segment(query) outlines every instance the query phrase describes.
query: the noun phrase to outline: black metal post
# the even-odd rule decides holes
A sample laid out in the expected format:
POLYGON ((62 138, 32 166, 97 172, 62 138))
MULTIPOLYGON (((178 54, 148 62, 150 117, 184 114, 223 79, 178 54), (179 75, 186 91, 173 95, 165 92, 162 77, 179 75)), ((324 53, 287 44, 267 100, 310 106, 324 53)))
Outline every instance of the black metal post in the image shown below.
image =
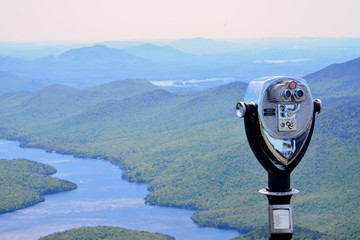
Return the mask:
POLYGON ((292 208, 290 202, 292 195, 298 193, 298 190, 292 189, 291 191, 283 192, 272 192, 265 189, 263 189, 258 192, 265 194, 267 196, 269 204, 269 227, 270 235, 269 240, 291 240, 293 233, 292 208))

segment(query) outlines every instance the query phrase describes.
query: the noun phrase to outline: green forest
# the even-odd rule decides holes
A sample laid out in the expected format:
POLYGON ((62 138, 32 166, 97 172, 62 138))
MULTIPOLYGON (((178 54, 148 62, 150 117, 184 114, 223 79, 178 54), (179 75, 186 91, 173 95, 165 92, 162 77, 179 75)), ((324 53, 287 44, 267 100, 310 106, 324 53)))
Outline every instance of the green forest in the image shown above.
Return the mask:
POLYGON ((98 226, 96 227, 85 227, 67 230, 67 231, 55 233, 41 238, 39 240, 90 240, 148 240, 176 240, 173 237, 157 233, 152 233, 140 231, 131 230, 117 227, 105 226, 98 226))
POLYGON ((12 160, 0 159, 0 214, 9 212, 28 207, 40 202, 45 201, 45 199, 43 195, 48 194, 72 190, 77 188, 76 184, 72 183, 68 181, 55 178, 49 176, 56 172, 56 169, 48 165, 24 159, 16 159, 12 160))
MULTIPOLYGON (((150 192, 145 198, 147 204, 177 207, 198 210, 191 218, 200 226, 236 229, 241 233, 247 233, 267 224, 267 199, 257 191, 267 186, 267 175, 253 155, 246 139, 242 120, 235 117, 235 103, 243 99, 247 83, 236 82, 202 92, 176 94, 156 87, 144 80, 115 81, 95 88, 82 90, 54 84, 35 93, 25 92, 8 93, 0 96, 0 137, 20 141, 22 146, 39 148, 82 157, 100 158, 110 161, 124 170, 123 178, 130 181, 147 183, 150 192), (129 94, 123 94, 126 88, 135 89, 129 94)), ((333 236, 340 239, 358 239, 360 235, 360 217, 358 213, 360 194, 359 164, 360 96, 352 88, 359 85, 360 71, 348 71, 349 68, 360 69, 359 60, 331 67, 305 77, 315 98, 323 100, 323 112, 317 117, 313 137, 305 157, 292 174, 291 186, 301 191, 292 200, 295 227, 333 236), (347 92, 354 93, 348 97, 347 92)))

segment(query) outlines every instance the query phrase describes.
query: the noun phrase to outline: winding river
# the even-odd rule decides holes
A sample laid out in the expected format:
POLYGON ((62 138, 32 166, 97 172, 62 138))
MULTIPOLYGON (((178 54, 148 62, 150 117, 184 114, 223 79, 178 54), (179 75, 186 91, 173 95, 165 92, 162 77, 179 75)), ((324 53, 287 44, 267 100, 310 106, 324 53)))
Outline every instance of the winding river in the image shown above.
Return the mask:
POLYGON ((240 234, 236 231, 197 227, 190 218, 193 211, 166 207, 152 206, 144 204, 144 197, 148 192, 145 184, 130 183, 121 179, 121 169, 102 160, 72 158, 72 156, 46 152, 38 149, 20 148, 18 142, 0 140, 0 159, 24 158, 51 165, 57 169, 57 173, 52 176, 72 181, 78 185, 78 189, 68 192, 46 195, 46 201, 31 207, 14 212, 0 215, 0 240, 32 240, 55 232, 77 227, 105 225, 117 226, 137 230, 162 233, 173 236, 178 240, 222 240, 234 238, 240 234))

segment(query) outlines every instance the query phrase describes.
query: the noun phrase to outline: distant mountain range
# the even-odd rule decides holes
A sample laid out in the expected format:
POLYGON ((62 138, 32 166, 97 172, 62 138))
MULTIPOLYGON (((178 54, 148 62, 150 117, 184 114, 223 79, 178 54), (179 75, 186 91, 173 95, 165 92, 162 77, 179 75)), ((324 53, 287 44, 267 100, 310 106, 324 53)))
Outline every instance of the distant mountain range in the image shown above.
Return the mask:
MULTIPOLYGON (((289 39, 259 39, 224 41, 209 39, 198 38, 196 39, 183 39, 165 43, 126 42, 119 41, 105 42, 89 46, 73 48, 59 54, 59 49, 65 49, 64 45, 58 45, 58 50, 54 56, 49 56, 24 60, 17 58, 16 44, 11 45, 0 42, 0 72, 6 73, 7 76, 0 76, 0 82, 7 82, 11 80, 18 83, 21 79, 32 82, 32 86, 22 89, 32 91, 44 86, 56 83, 81 88, 93 87, 111 81, 132 78, 141 78, 153 81, 165 81, 202 80, 212 78, 232 79, 247 82, 258 77, 269 75, 287 75, 302 76, 331 64, 346 61, 360 56, 360 39, 309 39, 305 38, 289 39)), ((4 89, 0 88, 0 92, 11 90, 23 90, 13 85, 4 89)), ((25 48, 27 45, 21 44, 19 48, 25 48)), ((80 46, 74 44, 67 47, 80 46)), ((208 86, 218 86, 214 83, 208 86)), ((34 45, 28 44, 37 50, 34 45)))
POLYGON ((190 59, 196 57, 191 54, 188 54, 180 51, 172 47, 168 46, 160 46, 152 44, 141 44, 143 45, 139 45, 122 49, 124 51, 136 56, 156 61, 163 62, 181 62, 184 64, 186 63, 186 59, 190 59))
POLYGON ((116 49, 112 49, 104 46, 97 45, 92 47, 87 47, 70 50, 56 57, 49 57, 27 61, 8 58, 0 58, 1 63, 0 69, 9 72, 14 72, 21 76, 26 76, 27 79, 35 79, 42 83, 47 84, 59 83, 84 87, 93 85, 92 82, 103 83, 116 79, 122 79, 129 77, 135 78, 143 74, 139 72, 145 72, 152 71, 155 64, 149 60, 134 56, 124 51, 116 49))

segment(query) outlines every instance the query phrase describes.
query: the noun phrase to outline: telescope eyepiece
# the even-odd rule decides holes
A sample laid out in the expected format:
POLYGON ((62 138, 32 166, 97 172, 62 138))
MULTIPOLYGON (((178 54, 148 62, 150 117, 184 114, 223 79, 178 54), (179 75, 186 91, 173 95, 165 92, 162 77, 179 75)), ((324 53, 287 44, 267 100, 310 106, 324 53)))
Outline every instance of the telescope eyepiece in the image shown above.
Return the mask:
POLYGON ((301 99, 304 95, 304 94, 303 90, 299 89, 295 90, 295 91, 294 95, 296 99, 301 99))

